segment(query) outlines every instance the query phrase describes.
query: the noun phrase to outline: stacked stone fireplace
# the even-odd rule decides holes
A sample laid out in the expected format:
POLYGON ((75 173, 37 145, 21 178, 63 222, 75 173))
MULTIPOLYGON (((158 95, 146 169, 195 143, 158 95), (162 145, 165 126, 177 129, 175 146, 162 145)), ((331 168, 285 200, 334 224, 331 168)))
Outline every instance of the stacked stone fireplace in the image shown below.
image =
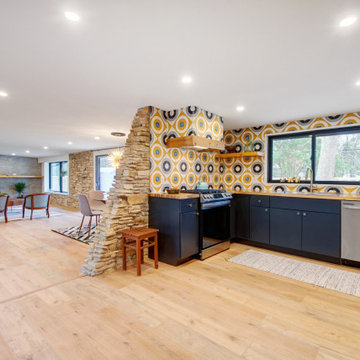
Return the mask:
MULTIPOLYGON (((122 245, 121 231, 128 228, 144 226, 148 226, 148 194, 150 190, 150 118, 152 107, 145 107, 138 110, 133 121, 131 129, 126 142, 122 160, 116 172, 114 184, 110 191, 107 203, 100 223, 97 227, 94 238, 89 250, 88 256, 81 271, 85 274, 93 276, 103 273, 105 271, 121 267, 122 261, 121 243, 122 245)), ((130 264, 135 262, 135 255, 132 251, 127 254, 127 261, 130 264)))

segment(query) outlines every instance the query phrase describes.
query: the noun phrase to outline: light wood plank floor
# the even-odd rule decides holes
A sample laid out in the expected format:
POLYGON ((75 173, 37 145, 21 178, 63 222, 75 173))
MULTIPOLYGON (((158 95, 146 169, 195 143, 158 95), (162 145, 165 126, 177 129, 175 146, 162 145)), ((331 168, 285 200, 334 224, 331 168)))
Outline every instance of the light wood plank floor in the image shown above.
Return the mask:
POLYGON ((64 216, 0 224, 0 359, 155 359, 223 359, 336 360, 360 359, 360 298, 328 290, 230 263, 226 260, 250 247, 233 243, 231 249, 202 262, 195 260, 176 268, 160 263, 159 270, 155 270, 149 260, 143 267, 143 276, 137 279, 135 268, 130 268, 126 273, 119 271, 93 278, 79 275, 82 264, 89 246, 54 233, 49 229, 79 224, 80 214, 63 210, 64 216))

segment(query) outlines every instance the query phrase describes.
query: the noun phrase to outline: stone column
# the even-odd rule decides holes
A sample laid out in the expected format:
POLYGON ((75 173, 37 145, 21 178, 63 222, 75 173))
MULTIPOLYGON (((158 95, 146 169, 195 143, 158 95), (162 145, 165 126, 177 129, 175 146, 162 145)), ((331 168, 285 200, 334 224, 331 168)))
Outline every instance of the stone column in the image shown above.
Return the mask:
MULTIPOLYGON (((150 119, 151 107, 139 108, 134 118, 130 132, 126 141, 124 152, 119 166, 116 172, 113 186, 110 191, 107 203, 100 223, 97 227, 94 238, 89 250, 88 256, 81 271, 85 274, 93 276, 100 274, 107 270, 119 268, 122 264, 121 241, 122 241, 120 232, 125 229, 135 227, 148 226, 148 194, 150 190, 150 119)), ((128 253, 127 260, 130 264, 135 262, 135 253, 128 253)))

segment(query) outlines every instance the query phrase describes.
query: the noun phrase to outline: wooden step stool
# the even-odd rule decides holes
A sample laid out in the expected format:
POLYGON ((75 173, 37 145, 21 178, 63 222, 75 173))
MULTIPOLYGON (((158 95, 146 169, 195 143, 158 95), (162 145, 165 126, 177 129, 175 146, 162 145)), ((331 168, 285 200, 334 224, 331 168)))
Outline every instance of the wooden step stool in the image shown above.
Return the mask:
POLYGON ((135 228, 129 229, 122 231, 122 240, 123 262, 123 270, 126 270, 126 249, 128 248, 136 250, 137 276, 141 276, 141 264, 144 263, 144 248, 154 247, 154 260, 155 268, 158 269, 158 229, 148 228, 144 227, 135 228), (128 239, 131 242, 127 242, 128 239), (146 243, 144 246, 144 241, 146 243))

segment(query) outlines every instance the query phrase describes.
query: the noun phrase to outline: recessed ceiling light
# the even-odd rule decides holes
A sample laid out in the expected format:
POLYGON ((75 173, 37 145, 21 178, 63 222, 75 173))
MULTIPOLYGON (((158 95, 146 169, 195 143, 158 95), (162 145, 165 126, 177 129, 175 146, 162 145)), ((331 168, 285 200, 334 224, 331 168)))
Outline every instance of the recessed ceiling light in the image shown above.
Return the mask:
POLYGON ((339 26, 342 27, 348 27, 354 24, 357 20, 358 19, 354 16, 349 16, 351 17, 344 18, 344 19, 340 21, 339 26))
POLYGON ((68 145, 72 145, 72 141, 68 141, 68 145))
POLYGON ((30 153, 30 151, 28 150, 24 151, 27 153, 30 153))
POLYGON ((237 106, 236 109, 238 112, 241 112, 245 110, 245 107, 243 106, 237 106))
POLYGON ((188 84, 192 83, 192 78, 190 76, 186 75, 187 76, 183 76, 181 79, 181 82, 184 84, 188 84))
POLYGON ((80 21, 80 17, 77 13, 73 12, 65 12, 64 14, 67 19, 73 22, 77 22, 80 21))
POLYGON ((0 96, 3 97, 8 97, 8 93, 4 91, 0 91, 0 96))
POLYGON ((15 156, 16 156, 16 153, 13 153, 10 155, 15 156))
POLYGON ((94 138, 95 140, 99 140, 101 138, 99 136, 95 136, 94 138))
POLYGON ((355 84, 356 86, 360 86, 360 80, 358 80, 355 84))
POLYGON ((43 149, 46 150, 48 149, 48 146, 44 146, 43 149))

